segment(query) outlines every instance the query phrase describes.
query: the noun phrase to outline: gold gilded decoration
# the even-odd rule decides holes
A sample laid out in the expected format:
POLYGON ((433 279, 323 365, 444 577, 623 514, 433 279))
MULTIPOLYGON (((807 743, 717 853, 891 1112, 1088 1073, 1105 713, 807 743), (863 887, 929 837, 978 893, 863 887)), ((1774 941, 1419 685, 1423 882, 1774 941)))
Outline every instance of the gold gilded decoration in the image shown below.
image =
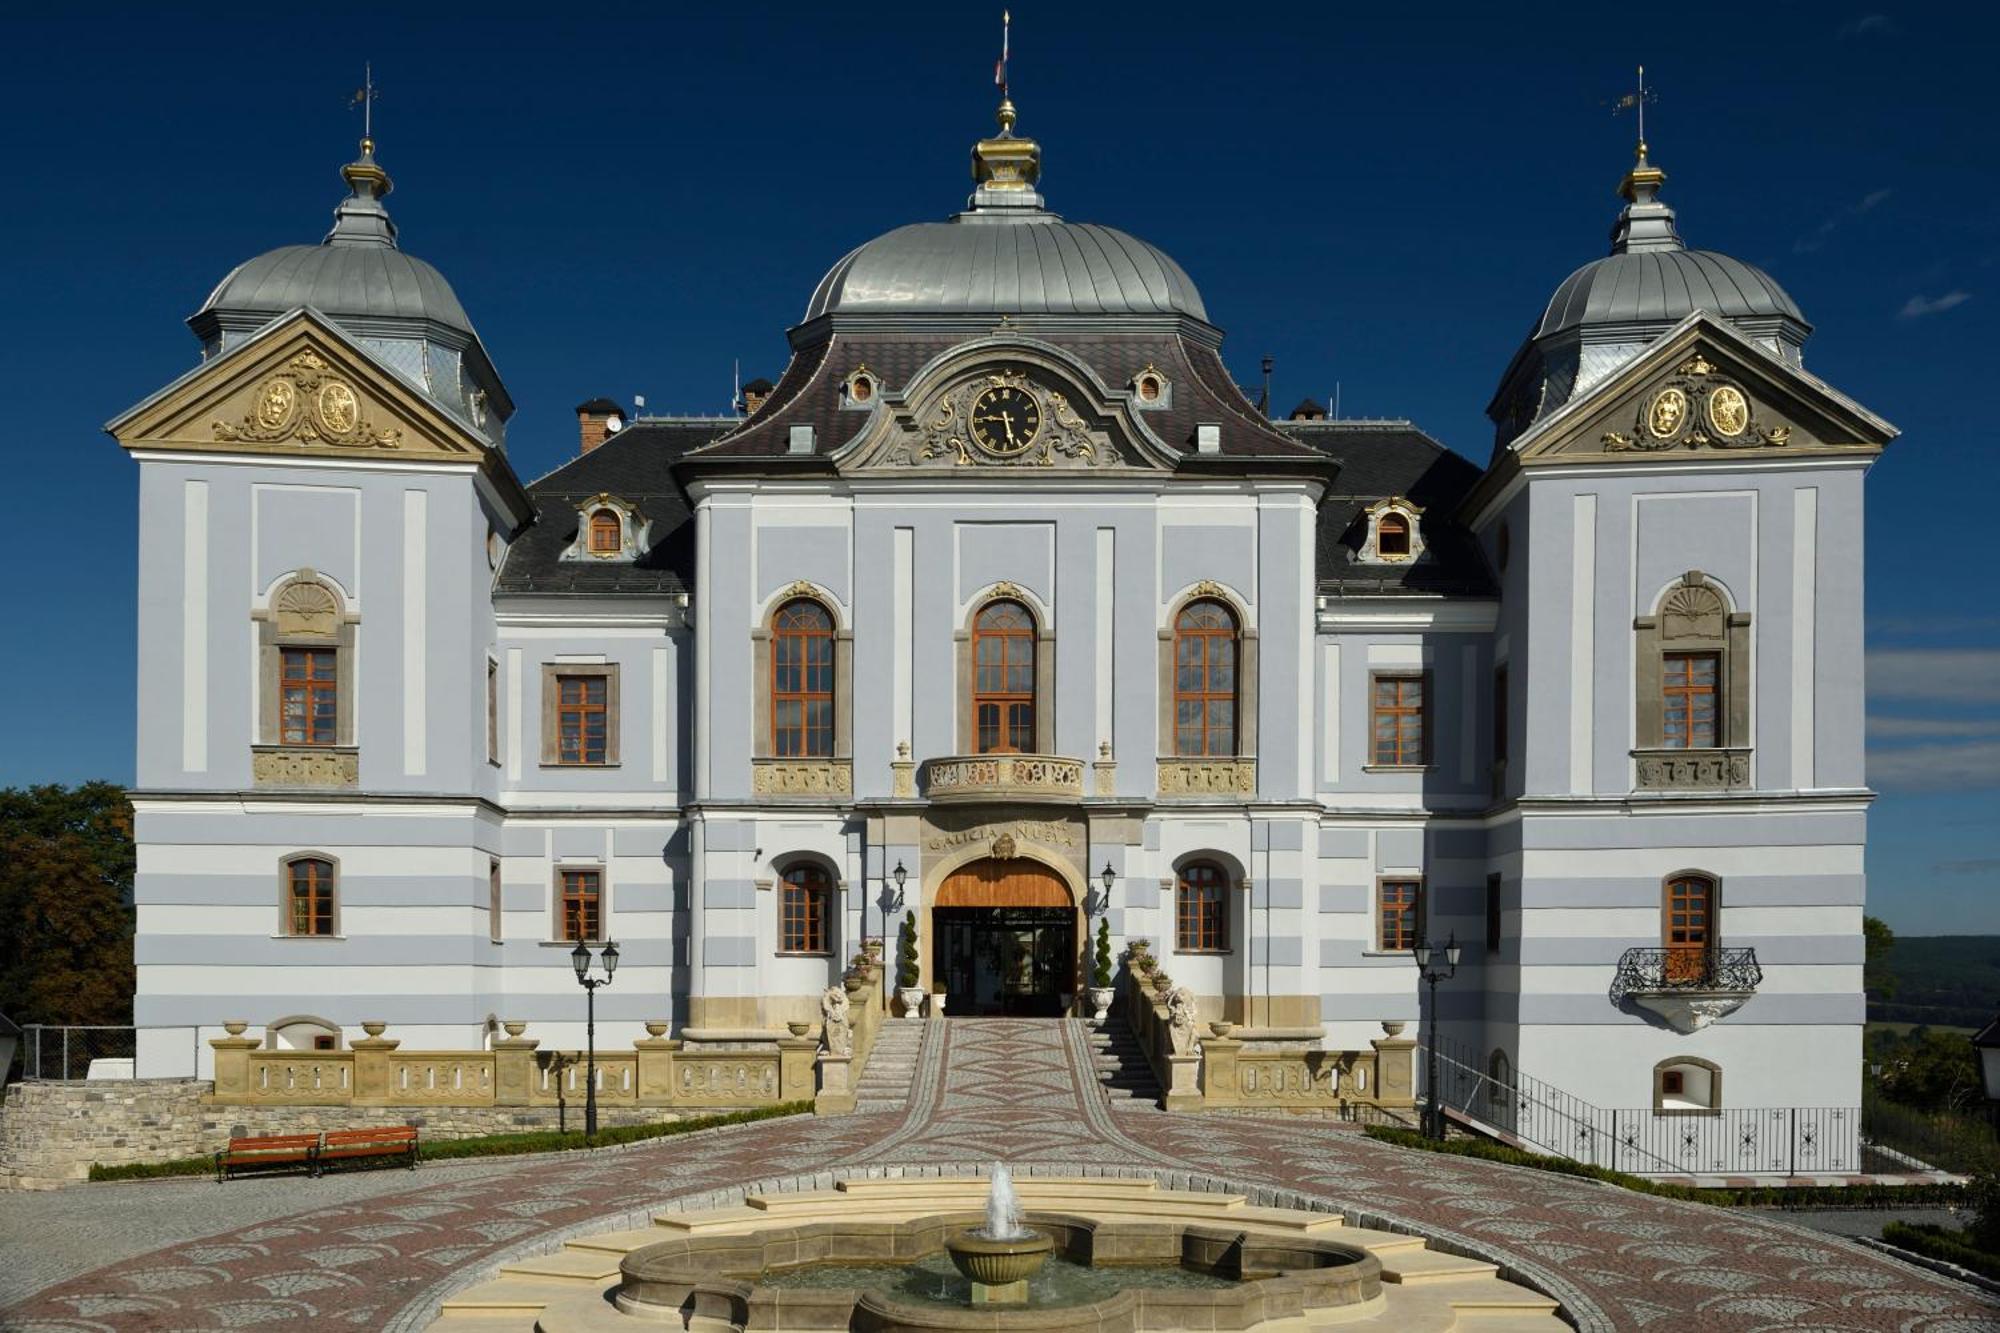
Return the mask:
POLYGON ((1688 397, 1680 388, 1668 387, 1656 393, 1646 411, 1645 422, 1648 433, 1657 439, 1667 440, 1678 434, 1687 420, 1688 397))
POLYGON ((1012 582, 1003 580, 994 584, 989 592, 989 599, 1000 599, 1023 600, 1025 595, 1020 587, 1012 582))
POLYGON ((1691 376, 1704 376, 1713 373, 1717 368, 1711 363, 1707 362, 1704 356, 1698 352, 1694 357, 1680 366, 1678 373, 1691 376))
POLYGON ((818 589, 808 581, 802 580, 796 580, 787 586, 781 595, 785 599, 802 597, 818 599, 822 596, 818 589))
POLYGON ((1024 370, 1002 369, 985 372, 947 390, 918 416, 922 423, 914 434, 895 443, 885 455, 885 462, 917 465, 947 458, 953 465, 1013 465, 1056 466, 1060 460, 1088 466, 1112 466, 1121 462, 1115 449, 1104 442, 1072 408, 1062 393, 1036 384, 1024 370))
POLYGON ((1196 598, 1214 598, 1227 600, 1229 595, 1222 585, 1212 580, 1201 580, 1194 587, 1190 595, 1196 598))
POLYGON ((1003 384, 987 388, 972 402, 969 432, 974 443, 995 457, 1008 458, 1028 450, 1039 436, 1043 422, 1041 405, 1027 388, 1003 384))
POLYGON ((1714 389, 1708 397, 1707 414, 1709 425, 1720 437, 1733 438, 1742 435, 1749 425, 1749 409, 1747 401, 1741 390, 1733 385, 1723 384, 1714 389))
POLYGON ((331 638, 336 635, 340 618, 338 599, 323 583, 308 577, 302 577, 287 585, 278 595, 273 606, 277 631, 281 636, 331 638))
POLYGON ((309 348, 292 357, 280 371, 261 384, 244 418, 234 423, 218 419, 210 425, 215 440, 227 442, 272 443, 293 440, 362 448, 400 448, 401 430, 377 427, 366 419, 360 399, 351 385, 331 373, 331 366, 309 348), (311 411, 301 410, 301 402, 311 402, 311 411))

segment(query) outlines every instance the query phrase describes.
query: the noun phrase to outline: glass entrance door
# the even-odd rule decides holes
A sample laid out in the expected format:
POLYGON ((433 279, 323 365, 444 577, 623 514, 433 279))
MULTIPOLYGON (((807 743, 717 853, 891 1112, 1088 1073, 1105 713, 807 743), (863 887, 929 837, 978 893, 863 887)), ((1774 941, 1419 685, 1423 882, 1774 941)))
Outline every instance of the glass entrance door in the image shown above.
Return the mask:
POLYGON ((1036 908, 940 908, 935 910, 935 973, 944 979, 951 1013, 980 1015, 1057 1016, 1062 1012, 1062 996, 1073 990, 1076 963, 1073 913, 1066 909, 1036 908))

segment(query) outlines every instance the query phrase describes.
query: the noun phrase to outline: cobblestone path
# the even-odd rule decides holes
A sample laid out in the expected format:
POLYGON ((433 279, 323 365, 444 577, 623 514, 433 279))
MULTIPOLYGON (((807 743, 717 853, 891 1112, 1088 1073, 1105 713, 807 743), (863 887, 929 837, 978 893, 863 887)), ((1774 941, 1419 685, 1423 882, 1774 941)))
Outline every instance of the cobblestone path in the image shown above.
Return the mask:
MULTIPOLYGON (((552 1248, 563 1235, 637 1225, 661 1206, 711 1207, 750 1188, 825 1187, 840 1176, 901 1171, 958 1174, 997 1159, 1037 1172, 1158 1175, 1174 1187, 1229 1187, 1283 1205, 1333 1207, 1361 1225, 1408 1227, 1503 1265, 1509 1275, 1558 1297, 1582 1329, 1941 1333, 2000 1333, 2000 1301, 1852 1244, 1759 1215, 1660 1200, 1581 1180, 1392 1148, 1326 1122, 1284 1118, 1113 1113, 1094 1081, 1082 1028, 1064 1020, 950 1020, 930 1025, 906 1113, 766 1122, 591 1154, 536 1159, 476 1180, 420 1171, 405 1189, 243 1223, 229 1215, 231 1188, 174 1183, 89 1190, 111 1212, 126 1190, 176 1190, 214 1222, 206 1238, 122 1260, 43 1290, 0 1316, 0 1327, 17 1333, 254 1328, 422 1328, 443 1296, 512 1258, 552 1248)), ((299 1201, 314 1202, 316 1182, 300 1182, 299 1201)))

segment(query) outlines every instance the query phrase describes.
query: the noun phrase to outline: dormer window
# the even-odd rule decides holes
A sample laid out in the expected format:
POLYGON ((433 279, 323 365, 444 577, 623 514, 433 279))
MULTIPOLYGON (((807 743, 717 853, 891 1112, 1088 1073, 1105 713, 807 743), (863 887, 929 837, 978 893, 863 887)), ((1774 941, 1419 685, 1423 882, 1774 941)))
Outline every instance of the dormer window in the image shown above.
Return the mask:
POLYGON ((1421 556, 1424 546, 1419 521, 1422 510, 1401 497, 1390 497, 1374 504, 1365 511, 1367 529, 1359 558, 1365 563, 1403 563, 1412 561, 1421 556))
POLYGON ((1410 543, 1411 537, 1409 520, 1402 514, 1392 512, 1383 516, 1378 524, 1376 546, 1378 556, 1385 559, 1406 559, 1410 554, 1410 543))
POLYGON ((596 556, 615 556, 621 551, 623 544, 622 523, 618 514, 609 508, 599 508, 592 513, 589 520, 588 545, 589 552, 596 556))
POLYGON ((1153 365, 1149 364, 1133 377, 1129 384, 1134 405, 1142 410, 1157 410, 1171 407, 1171 384, 1163 372, 1153 365))
POLYGON ((849 373, 842 387, 842 406, 849 408, 872 408, 879 386, 876 374, 864 362, 849 373))

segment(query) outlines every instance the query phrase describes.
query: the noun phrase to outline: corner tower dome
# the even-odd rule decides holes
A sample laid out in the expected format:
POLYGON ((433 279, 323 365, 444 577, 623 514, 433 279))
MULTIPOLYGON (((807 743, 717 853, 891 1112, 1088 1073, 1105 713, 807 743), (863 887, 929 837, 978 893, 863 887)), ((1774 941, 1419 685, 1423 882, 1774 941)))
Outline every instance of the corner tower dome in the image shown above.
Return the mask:
POLYGON ((965 210, 946 220, 902 226, 860 246, 837 262, 815 289, 803 319, 890 316, 898 318, 996 313, 1057 316, 1092 315, 1208 319, 1200 294, 1183 269, 1162 250, 1113 227, 1068 222, 1046 209, 1038 188, 1041 150, 1034 140, 1014 135, 1016 112, 1011 100, 1002 100, 998 135, 980 141, 973 150, 974 191, 965 210))
POLYGON ((1500 446, 1637 355, 1653 339, 1698 309, 1723 319, 1779 357, 1798 365, 1811 325, 1786 291, 1764 270, 1719 252, 1689 249, 1678 232, 1674 210, 1658 198, 1667 173, 1651 163, 1643 140, 1618 190, 1626 202, 1612 228, 1610 253, 1575 270, 1560 284, 1508 370, 1487 414, 1497 423, 1500 446))
POLYGON ((444 276, 432 265, 398 249, 396 227, 383 202, 394 184, 376 160, 373 139, 362 139, 359 158, 340 169, 350 194, 336 206, 333 226, 318 245, 285 245, 245 261, 225 276, 187 323, 202 342, 204 358, 225 352, 290 311, 306 306, 331 319, 378 359, 498 443, 512 406, 467 314, 444 276))

